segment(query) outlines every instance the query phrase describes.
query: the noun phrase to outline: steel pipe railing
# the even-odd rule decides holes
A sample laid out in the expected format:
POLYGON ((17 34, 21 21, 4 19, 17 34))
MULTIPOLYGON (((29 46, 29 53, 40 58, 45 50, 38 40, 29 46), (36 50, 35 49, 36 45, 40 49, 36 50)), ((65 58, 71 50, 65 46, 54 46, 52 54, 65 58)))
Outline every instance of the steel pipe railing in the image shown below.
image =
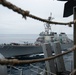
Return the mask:
POLYGON ((10 65, 23 64, 27 64, 39 62, 51 60, 61 56, 71 52, 75 50, 76 50, 76 44, 74 47, 67 51, 66 51, 63 53, 53 56, 46 58, 39 59, 31 60, 23 60, 11 59, 7 60, 9 59, 0 59, 0 64, 3 65, 10 65))

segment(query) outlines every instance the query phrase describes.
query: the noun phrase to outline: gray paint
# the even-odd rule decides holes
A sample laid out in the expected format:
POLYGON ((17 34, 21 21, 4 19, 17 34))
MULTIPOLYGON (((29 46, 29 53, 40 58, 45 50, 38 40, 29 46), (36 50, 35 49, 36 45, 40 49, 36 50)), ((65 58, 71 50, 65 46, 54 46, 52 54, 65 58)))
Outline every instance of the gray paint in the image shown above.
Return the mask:
MULTIPOLYGON (((7 75, 7 67, 4 65, 0 65, 0 75, 7 75)), ((0 55, 0 59, 4 59, 4 57, 1 53, 0 55)))
MULTIPOLYGON (((45 43, 43 44, 42 44, 44 55, 45 58, 53 56, 52 55, 52 48, 50 44, 49 43, 45 43)), ((45 61, 47 71, 49 72, 56 73, 55 65, 54 60, 48 60, 50 61, 45 61)), ((47 73, 47 75, 50 75, 50 73, 47 73)))

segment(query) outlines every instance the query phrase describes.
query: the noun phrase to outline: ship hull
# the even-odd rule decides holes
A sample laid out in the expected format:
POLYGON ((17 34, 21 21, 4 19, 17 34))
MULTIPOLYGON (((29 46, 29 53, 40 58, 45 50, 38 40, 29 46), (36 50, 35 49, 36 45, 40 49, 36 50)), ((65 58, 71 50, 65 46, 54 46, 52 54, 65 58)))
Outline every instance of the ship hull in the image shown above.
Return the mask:
POLYGON ((18 56, 19 55, 27 55, 31 54, 42 53, 43 51, 42 52, 42 47, 40 46, 13 46, 9 45, 9 47, 7 44, 6 46, 0 47, 0 53, 6 57, 18 56))
MULTIPOLYGON (((9 57, 23 55, 29 55, 34 54, 43 53, 43 51, 42 46, 41 46, 37 45, 39 46, 33 45, 35 46, 31 45, 32 46, 26 45, 25 46, 15 45, 11 46, 13 45, 3 45, 5 46, 0 46, 0 53, 6 57, 9 57)), ((63 44, 61 44, 61 47, 62 51, 65 51, 72 47, 73 47, 73 42, 69 43, 63 44)), ((53 51, 52 50, 52 52, 53 52, 53 51)))

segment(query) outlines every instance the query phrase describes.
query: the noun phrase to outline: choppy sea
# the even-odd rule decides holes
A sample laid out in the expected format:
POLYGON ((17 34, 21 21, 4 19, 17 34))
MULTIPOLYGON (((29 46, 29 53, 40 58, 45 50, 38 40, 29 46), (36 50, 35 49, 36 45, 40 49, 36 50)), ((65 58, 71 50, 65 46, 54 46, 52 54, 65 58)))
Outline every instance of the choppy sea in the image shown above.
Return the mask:
MULTIPOLYGON (((34 43, 39 36, 39 34, 0 34, 0 44, 6 43, 6 44, 14 42, 15 43, 24 43, 25 42, 34 43)), ((71 34, 67 34, 68 37, 73 40, 73 35, 71 34)))

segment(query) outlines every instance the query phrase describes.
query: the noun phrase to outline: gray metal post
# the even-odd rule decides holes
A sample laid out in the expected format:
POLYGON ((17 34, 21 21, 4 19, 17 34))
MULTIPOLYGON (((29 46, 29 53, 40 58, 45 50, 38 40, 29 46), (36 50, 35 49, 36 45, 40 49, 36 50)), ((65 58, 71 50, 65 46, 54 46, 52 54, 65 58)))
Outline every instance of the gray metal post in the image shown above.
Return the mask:
POLYGON ((20 71, 20 75, 23 75, 23 72, 21 68, 20 71))
MULTIPOLYGON (((76 45, 76 23, 74 23, 74 45, 76 45)), ((76 69, 76 50, 74 50, 74 69, 76 69)), ((74 20, 76 19, 76 7, 73 8, 74 20)))
MULTIPOLYGON (((42 46, 44 54, 45 59, 47 57, 51 57, 52 55, 52 49, 51 51, 52 48, 50 44, 49 43, 46 43, 42 44, 42 46)), ((55 65, 54 60, 48 60, 50 61, 45 61, 47 71, 49 72, 56 73, 55 65)), ((50 73, 47 73, 47 75, 50 75, 50 73)))
MULTIPOLYGON (((64 63, 63 56, 56 58, 56 61, 58 72, 65 72, 66 71, 64 63)), ((53 48, 56 56, 57 55, 61 53, 61 47, 59 42, 57 41, 53 43, 53 48)))

